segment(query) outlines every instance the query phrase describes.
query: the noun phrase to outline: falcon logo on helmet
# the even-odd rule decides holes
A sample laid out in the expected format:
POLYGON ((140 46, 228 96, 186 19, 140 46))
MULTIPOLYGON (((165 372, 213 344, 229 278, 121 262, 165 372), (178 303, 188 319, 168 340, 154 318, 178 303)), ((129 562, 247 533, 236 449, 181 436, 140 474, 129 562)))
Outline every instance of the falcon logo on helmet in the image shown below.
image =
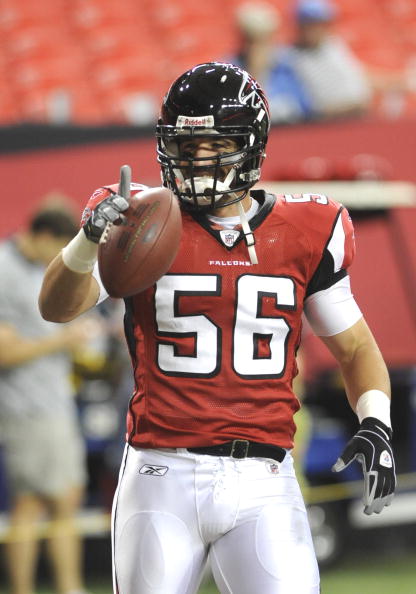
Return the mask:
POLYGON ((250 100, 251 108, 256 109, 264 108, 263 109, 265 113, 268 109, 264 102, 262 98, 252 83, 255 80, 247 73, 243 73, 247 76, 245 76, 241 85, 238 98, 242 104, 248 104, 250 100), (244 92, 247 86, 249 87, 250 91, 248 94, 244 95, 244 92))

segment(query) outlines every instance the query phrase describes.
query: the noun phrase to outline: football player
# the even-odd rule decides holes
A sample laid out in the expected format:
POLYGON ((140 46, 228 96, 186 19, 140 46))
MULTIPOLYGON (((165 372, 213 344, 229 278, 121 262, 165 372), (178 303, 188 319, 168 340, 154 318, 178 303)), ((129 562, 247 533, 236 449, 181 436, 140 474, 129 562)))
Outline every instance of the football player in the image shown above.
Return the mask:
MULTIPOLYGON (((208 554, 219 591, 238 594, 319 594, 319 574, 303 499, 293 469, 294 414, 300 405, 292 390, 292 381, 297 372, 295 354, 300 342, 302 312, 339 362, 349 403, 358 416, 357 431, 333 467, 338 472, 356 458, 362 463, 365 481, 364 512, 379 512, 391 501, 396 484, 391 439, 389 375, 378 348, 351 293, 348 269, 354 257, 353 226, 345 208, 323 195, 313 194, 275 196, 253 187, 259 180, 269 129, 269 112, 266 97, 256 81, 246 72, 230 64, 208 63, 196 66, 178 78, 165 96, 156 132, 158 157, 164 185, 172 189, 182 206, 183 232, 179 252, 170 270, 152 287, 126 301, 125 329, 136 383, 127 413, 127 442, 113 508, 113 545, 114 589, 121 594, 189 594, 197 591, 208 554)), ((97 243, 107 221, 118 222, 129 203, 114 187, 100 189, 91 199, 84 214, 82 229, 50 266, 45 277, 39 305, 45 318, 55 321, 71 320, 105 297, 96 266, 97 243)))

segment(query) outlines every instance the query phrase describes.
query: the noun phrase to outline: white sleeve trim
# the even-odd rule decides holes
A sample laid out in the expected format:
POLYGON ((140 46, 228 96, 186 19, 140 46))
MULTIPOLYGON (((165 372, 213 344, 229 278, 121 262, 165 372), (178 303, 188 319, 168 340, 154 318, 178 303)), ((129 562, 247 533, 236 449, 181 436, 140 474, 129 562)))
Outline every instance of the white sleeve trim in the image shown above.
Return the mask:
POLYGON ((316 292, 307 298, 304 303, 304 310, 306 317, 314 332, 318 336, 331 336, 346 330, 355 324, 362 316, 361 312, 351 292, 350 281, 348 274, 339 281, 327 289, 316 292))
POLYGON ((109 296, 101 280, 98 267, 98 262, 96 262, 93 269, 92 274, 92 275, 96 280, 99 286, 100 291, 98 299, 96 305, 100 304, 101 303, 106 299, 109 297, 109 296))

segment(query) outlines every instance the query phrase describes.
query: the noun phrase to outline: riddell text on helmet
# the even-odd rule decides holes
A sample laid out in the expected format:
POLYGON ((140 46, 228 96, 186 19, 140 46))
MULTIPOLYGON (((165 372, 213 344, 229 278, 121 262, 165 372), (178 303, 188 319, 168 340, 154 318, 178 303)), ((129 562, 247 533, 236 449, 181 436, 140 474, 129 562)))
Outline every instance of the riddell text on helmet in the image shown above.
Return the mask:
POLYGON ((179 115, 176 123, 177 127, 189 126, 209 128, 214 127, 214 116, 210 115, 198 117, 191 117, 179 115))

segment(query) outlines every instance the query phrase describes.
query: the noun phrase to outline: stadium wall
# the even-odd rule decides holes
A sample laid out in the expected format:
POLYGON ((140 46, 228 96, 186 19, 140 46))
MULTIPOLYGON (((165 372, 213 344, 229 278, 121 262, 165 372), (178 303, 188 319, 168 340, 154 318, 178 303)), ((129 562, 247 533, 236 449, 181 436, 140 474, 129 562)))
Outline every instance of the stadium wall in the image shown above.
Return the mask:
MULTIPOLYGON (((160 183, 159 169, 156 160, 155 141, 151 131, 131 128, 97 129, 74 128, 68 129, 31 126, 0 130, 0 176, 6 208, 0 222, 0 237, 18 229, 42 200, 52 196, 67 196, 77 209, 81 209, 91 192, 98 186, 117 181, 120 165, 127 163, 132 166, 134 179, 139 182, 156 185, 160 183)), ((263 170, 263 180, 340 179, 378 179, 403 180, 416 183, 416 119, 386 120, 366 119, 272 128, 267 155, 263 170), (375 171, 357 171, 356 155, 371 155, 375 171)))

